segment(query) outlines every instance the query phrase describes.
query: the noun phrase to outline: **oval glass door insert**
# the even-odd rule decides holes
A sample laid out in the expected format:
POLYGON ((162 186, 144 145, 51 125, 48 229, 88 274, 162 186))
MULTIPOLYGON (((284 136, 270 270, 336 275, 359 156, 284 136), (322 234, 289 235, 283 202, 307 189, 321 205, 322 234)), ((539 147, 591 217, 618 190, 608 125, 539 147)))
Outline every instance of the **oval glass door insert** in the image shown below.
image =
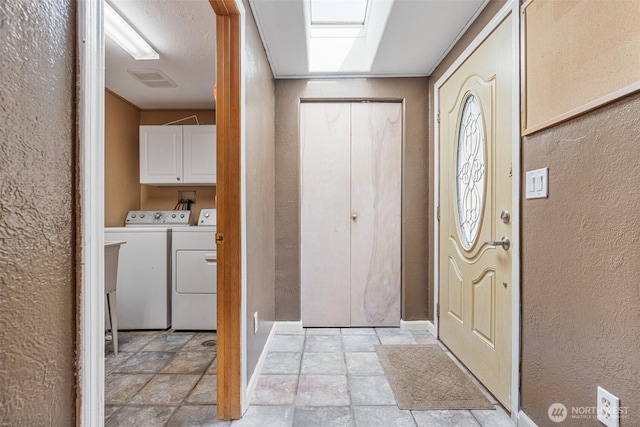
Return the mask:
POLYGON ((458 132, 457 145, 456 182, 459 231, 463 245, 468 248, 473 246, 478 236, 481 221, 484 202, 485 176, 485 143, 484 120, 481 107, 475 95, 469 93, 464 102, 458 132))

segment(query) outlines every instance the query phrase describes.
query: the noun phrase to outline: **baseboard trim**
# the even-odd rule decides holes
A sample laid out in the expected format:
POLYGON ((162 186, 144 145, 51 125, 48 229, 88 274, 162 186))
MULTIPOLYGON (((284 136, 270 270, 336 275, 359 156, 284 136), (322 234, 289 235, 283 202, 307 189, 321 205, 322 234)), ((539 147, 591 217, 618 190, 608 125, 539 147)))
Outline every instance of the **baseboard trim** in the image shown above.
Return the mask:
POLYGON ((264 346, 255 368, 253 373, 247 385, 246 390, 246 402, 248 402, 247 409, 252 399, 253 394, 259 378, 269 350, 272 340, 277 328, 277 321, 272 327, 264 346))
POLYGON ((523 411, 519 411, 517 418, 517 426, 520 427, 538 427, 537 424, 532 421, 523 411))
POLYGON ((435 328, 432 322, 427 320, 417 321, 408 321, 400 320, 400 327, 402 330, 413 331, 429 331, 432 335, 436 336, 435 332, 435 328))
POLYGON ((303 330, 303 326, 302 321, 277 321, 274 323, 276 332, 298 332, 303 330))

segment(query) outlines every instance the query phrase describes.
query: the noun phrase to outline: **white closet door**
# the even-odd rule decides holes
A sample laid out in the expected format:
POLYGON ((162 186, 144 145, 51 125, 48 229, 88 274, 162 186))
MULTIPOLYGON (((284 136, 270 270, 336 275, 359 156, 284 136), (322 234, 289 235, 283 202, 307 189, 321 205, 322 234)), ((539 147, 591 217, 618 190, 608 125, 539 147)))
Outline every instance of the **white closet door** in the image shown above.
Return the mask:
POLYGON ((401 265, 401 195, 402 105, 398 103, 353 103, 352 108, 351 204, 352 208, 351 245, 351 326, 398 326, 400 319, 401 265))
POLYGON ((350 103, 302 103, 300 109, 301 225, 301 311, 303 324, 307 327, 338 326, 350 326, 350 202, 351 198, 350 179, 350 103))

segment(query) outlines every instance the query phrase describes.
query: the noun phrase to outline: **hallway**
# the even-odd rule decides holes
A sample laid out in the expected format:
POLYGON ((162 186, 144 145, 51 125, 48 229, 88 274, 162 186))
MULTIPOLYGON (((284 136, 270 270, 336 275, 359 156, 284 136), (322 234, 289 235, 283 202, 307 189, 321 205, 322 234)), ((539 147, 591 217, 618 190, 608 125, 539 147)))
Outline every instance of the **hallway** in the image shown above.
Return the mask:
POLYGON ((302 331, 277 332, 273 338, 249 408, 242 419, 230 423, 213 419, 215 412, 215 396, 209 394, 215 391, 215 354, 201 343, 215 338, 214 334, 165 331, 155 332, 122 332, 119 357, 114 358, 109 344, 106 359, 106 426, 134 425, 139 426, 243 426, 247 427, 324 426, 386 427, 391 426, 436 427, 440 426, 505 427, 514 425, 509 417, 492 396, 481 388, 497 410, 459 410, 417 411, 399 410, 375 351, 375 346, 381 344, 423 344, 442 345, 427 331, 405 331, 398 328, 309 328, 302 331), (179 382, 162 385, 169 374, 179 382), (125 375, 138 380, 137 385, 123 379, 125 375))

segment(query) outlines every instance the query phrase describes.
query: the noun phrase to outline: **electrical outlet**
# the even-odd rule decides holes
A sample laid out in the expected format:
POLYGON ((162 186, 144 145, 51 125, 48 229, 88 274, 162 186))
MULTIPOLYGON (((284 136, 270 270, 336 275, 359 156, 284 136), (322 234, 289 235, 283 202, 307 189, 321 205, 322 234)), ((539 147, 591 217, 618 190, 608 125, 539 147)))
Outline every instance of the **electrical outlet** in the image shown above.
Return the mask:
POLYGON ((258 324, 259 326, 258 319, 258 312, 255 312, 253 316, 253 322, 254 330, 254 334, 257 334, 258 330, 258 324))
POLYGON ((597 391, 597 418, 600 422, 609 427, 619 427, 619 419, 620 409, 619 399, 604 389, 598 386, 597 391))

